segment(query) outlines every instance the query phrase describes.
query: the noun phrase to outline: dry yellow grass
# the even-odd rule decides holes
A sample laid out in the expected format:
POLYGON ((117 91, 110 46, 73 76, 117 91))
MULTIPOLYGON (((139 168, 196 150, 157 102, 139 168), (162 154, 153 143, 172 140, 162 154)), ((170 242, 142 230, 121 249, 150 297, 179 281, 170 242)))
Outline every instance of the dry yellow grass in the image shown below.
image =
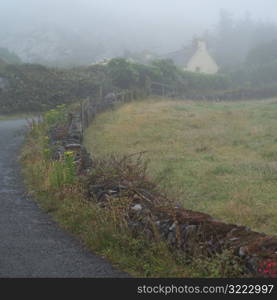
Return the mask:
POLYGON ((100 114, 85 133, 85 144, 94 156, 102 157, 112 153, 130 154, 145 151, 145 159, 149 161, 149 175, 160 184, 161 189, 181 201, 186 208, 206 212, 219 219, 248 226, 258 231, 276 234, 277 229, 277 98, 271 100, 216 103, 168 100, 152 100, 130 103, 120 107, 116 110, 100 114))

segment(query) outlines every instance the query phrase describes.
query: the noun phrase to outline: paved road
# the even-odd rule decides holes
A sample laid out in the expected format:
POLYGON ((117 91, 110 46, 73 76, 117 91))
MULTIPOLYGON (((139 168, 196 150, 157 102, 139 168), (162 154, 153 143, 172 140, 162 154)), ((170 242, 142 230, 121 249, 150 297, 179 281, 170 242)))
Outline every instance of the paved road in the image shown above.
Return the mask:
POLYGON ((105 260, 83 248, 77 240, 60 229, 50 216, 40 210, 36 203, 28 198, 25 193, 19 173, 19 165, 17 161, 17 157, 20 146, 24 137, 17 132, 25 126, 25 120, 10 120, 8 121, 0 121, 0 277, 115 277, 128 277, 127 274, 116 270, 105 260))

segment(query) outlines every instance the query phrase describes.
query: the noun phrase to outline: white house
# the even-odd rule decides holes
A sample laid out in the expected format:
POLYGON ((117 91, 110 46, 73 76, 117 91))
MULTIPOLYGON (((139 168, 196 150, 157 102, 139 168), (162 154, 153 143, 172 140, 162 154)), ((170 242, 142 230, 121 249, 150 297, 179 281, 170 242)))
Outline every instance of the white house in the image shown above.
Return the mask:
POLYGON ((219 71, 219 67, 214 59, 210 54, 207 48, 205 41, 199 39, 194 41, 193 45, 185 48, 180 51, 170 53, 167 57, 172 59, 174 62, 185 70, 195 72, 210 74, 215 74, 219 71))
POLYGON ((197 47, 195 52, 189 60, 188 59, 187 65, 184 69, 189 71, 200 72, 211 74, 214 74, 218 72, 219 68, 215 61, 209 53, 207 49, 206 44, 203 40, 198 40, 197 43, 197 47))

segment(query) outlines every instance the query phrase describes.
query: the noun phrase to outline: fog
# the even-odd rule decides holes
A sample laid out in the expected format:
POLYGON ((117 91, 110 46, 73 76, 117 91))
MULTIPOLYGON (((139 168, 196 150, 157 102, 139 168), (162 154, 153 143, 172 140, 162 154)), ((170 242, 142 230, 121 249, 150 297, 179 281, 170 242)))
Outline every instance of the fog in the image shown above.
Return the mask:
POLYGON ((277 5, 276 0, 174 0, 42 0, 0 0, 0 47, 6 47, 14 51, 26 62, 37 62, 49 64, 58 64, 67 58, 78 63, 89 63, 107 57, 121 56, 125 51, 138 51, 149 50, 161 55, 171 51, 174 51, 187 44, 196 36, 201 36, 206 32, 214 32, 219 21, 220 11, 227 11, 236 20, 242 20, 247 18, 258 23, 276 23, 277 5))

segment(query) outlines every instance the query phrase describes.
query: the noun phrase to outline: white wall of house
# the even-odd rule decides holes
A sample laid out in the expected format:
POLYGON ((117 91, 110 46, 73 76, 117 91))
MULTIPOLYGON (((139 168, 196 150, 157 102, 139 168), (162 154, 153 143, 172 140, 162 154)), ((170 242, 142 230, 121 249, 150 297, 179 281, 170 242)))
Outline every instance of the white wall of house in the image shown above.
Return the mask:
POLYGON ((207 50, 206 43, 203 41, 199 40, 197 45, 197 49, 195 53, 191 58, 189 61, 185 70, 196 72, 211 74, 214 74, 218 72, 219 68, 215 61, 214 60, 210 55, 207 50))

